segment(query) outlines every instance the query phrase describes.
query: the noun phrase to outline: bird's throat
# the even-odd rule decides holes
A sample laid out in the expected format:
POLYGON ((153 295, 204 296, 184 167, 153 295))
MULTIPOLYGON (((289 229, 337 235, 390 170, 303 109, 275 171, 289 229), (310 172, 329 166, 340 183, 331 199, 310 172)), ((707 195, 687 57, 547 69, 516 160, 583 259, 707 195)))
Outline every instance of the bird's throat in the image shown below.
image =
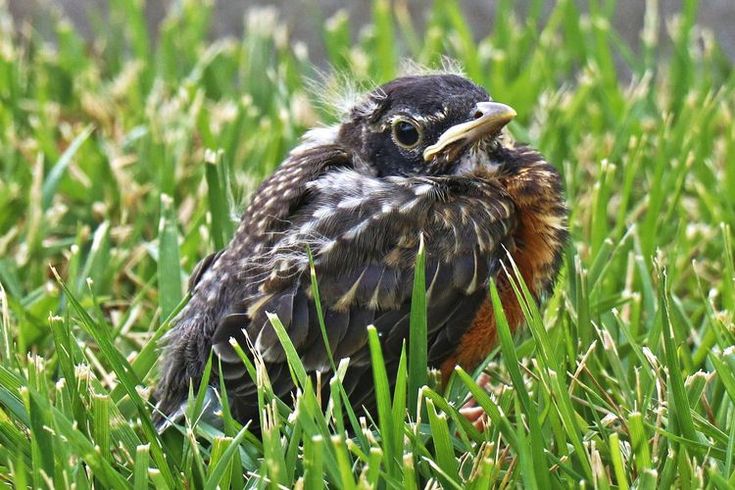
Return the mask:
MULTIPOLYGON (((506 162, 504 170, 495 176, 512 198, 516 206, 517 224, 511 238, 506 245, 510 259, 505 260, 496 281, 504 311, 511 329, 515 330, 523 323, 524 317, 511 283, 517 280, 514 270, 518 271, 522 279, 536 300, 548 293, 560 268, 563 250, 567 239, 567 212, 562 193, 561 179, 557 171, 534 150, 515 150, 511 162, 506 162)), ((444 381, 448 380, 456 365, 460 365, 467 371, 473 370, 489 353, 496 343, 497 333, 494 313, 490 302, 487 298, 481 305, 473 323, 463 336, 455 354, 442 363, 441 368, 444 381)))

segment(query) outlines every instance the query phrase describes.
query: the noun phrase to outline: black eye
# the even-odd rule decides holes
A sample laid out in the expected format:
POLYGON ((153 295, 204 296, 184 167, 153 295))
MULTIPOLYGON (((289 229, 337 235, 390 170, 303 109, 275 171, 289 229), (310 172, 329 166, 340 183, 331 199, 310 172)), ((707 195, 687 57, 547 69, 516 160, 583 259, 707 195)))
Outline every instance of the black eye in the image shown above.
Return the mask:
POLYGON ((401 146, 408 148, 412 148, 416 146, 420 140, 421 136, 418 126, 414 123, 410 121, 401 119, 394 122, 392 128, 394 140, 401 146))

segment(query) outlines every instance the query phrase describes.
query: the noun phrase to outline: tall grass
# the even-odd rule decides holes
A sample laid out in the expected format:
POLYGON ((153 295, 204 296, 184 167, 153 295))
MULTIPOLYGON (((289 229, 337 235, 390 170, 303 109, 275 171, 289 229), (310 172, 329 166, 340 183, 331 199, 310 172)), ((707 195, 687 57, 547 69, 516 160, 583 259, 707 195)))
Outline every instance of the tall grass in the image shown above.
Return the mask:
MULTIPOLYGON (((460 368, 443 393, 420 366, 426 350, 417 339, 404 349, 395 390, 390 390, 376 333, 370 333, 378 405, 371 419, 356 419, 339 383, 347 364, 337 361, 337 376, 319 381, 331 388, 326 414, 320 402, 321 391, 305 373, 279 321, 272 319, 286 350, 299 393, 293 408, 274 396, 262 365, 243 356, 260 387, 262 439, 231 418, 225 396, 222 428, 210 426, 199 414, 211 393, 193 385, 186 423, 160 436, 152 427, 150 399, 159 354, 155 345, 182 303, 186 275, 200 258, 227 242, 249 193, 278 164, 306 127, 333 119, 307 89, 315 68, 302 46, 291 41, 272 10, 251 14, 242 39, 208 40, 212 3, 181 0, 169 11, 157 40, 148 38, 141 0, 111 0, 108 21, 95 23, 94 43, 85 43, 65 19, 54 16, 50 39, 26 25, 15 25, 0 1, 0 483, 5 487, 215 488, 268 487, 337 488, 486 487, 721 488, 735 487, 735 268, 732 225, 735 221, 735 74, 710 34, 696 27, 697 1, 687 0, 672 18, 663 18, 655 0, 648 2, 640 50, 627 46, 609 24, 616 3, 591 0, 583 14, 572 0, 559 0, 545 18, 541 1, 534 1, 526 18, 517 16, 510 1, 499 1, 495 27, 473 34, 457 0, 435 0, 423 31, 414 26, 403 2, 374 1, 372 24, 358 33, 342 13, 325 22, 323 38, 331 65, 350 72, 358 82, 385 81, 398 73, 401 57, 436 65, 445 54, 461 62, 469 76, 521 115, 509 128, 516 138, 538 147, 564 173, 573 236, 559 283, 543 309, 536 308, 522 282, 514 283, 529 325, 514 340, 498 307, 499 345, 484 367, 492 382, 488 393, 460 368), (457 412, 469 392, 488 413, 489 425, 480 433, 457 412)), ((411 323, 416 332, 426 329, 418 276, 411 323)))

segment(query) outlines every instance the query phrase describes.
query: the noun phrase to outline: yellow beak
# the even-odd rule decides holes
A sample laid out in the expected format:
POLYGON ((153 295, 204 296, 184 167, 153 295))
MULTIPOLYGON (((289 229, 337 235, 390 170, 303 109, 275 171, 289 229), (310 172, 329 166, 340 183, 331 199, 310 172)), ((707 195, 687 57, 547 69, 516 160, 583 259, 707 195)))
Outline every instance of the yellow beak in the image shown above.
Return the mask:
POLYGON ((426 148, 423 154, 424 161, 429 161, 453 144, 463 142, 465 146, 480 139, 485 136, 498 132, 514 118, 517 114, 514 109, 507 105, 496 102, 481 102, 476 105, 475 120, 455 125, 446 130, 438 139, 436 143, 426 148))

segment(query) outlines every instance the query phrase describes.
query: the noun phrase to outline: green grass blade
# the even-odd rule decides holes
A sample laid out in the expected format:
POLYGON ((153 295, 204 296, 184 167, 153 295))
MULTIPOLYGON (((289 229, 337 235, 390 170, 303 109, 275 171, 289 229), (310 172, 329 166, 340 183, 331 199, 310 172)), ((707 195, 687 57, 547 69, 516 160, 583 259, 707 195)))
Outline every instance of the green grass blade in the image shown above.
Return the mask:
POLYGON ((89 125, 80 132, 62 154, 58 161, 54 165, 44 181, 42 189, 42 206, 45 210, 50 206, 53 198, 56 192, 62 177, 80 148, 89 137, 94 130, 94 126, 89 125))
POLYGON ((161 217, 159 225, 158 260, 158 271, 159 303, 163 316, 167 317, 176 307, 182 299, 182 285, 179 255, 178 234, 176 227, 176 221, 172 198, 162 193, 161 198, 161 217))
POLYGON ((170 469, 163 456, 163 447, 157 435, 152 423, 149 409, 141 398, 136 388, 141 382, 135 376, 132 368, 127 361, 115 348, 107 332, 96 323, 72 294, 63 281, 57 276, 57 280, 68 299, 72 307, 81 320, 81 324, 89 335, 93 337, 114 371, 137 410, 146 438, 151 445, 151 449, 154 459, 158 465, 162 476, 169 486, 173 486, 174 479, 170 469))
POLYGON ((427 318, 425 266, 426 256, 423 234, 419 242, 419 247, 415 263, 410 318, 409 353, 408 358, 408 406, 412 411, 417 405, 419 391, 427 382, 428 349, 427 332, 427 318))
POLYGON ((393 476, 397 471, 396 465, 398 452, 398 448, 394 447, 395 431, 399 431, 392 416, 390 388, 379 338, 375 326, 368 326, 368 339, 371 357, 377 409, 380 432, 382 439, 382 448, 384 455, 385 472, 393 476))
POLYGON ((427 399, 426 403, 434 448, 435 452, 435 461, 449 480, 453 486, 459 485, 459 470, 452 443, 446 414, 437 412, 431 399, 427 399))
POLYGON ((147 490, 149 481, 148 476, 148 468, 150 459, 149 456, 149 445, 142 445, 137 447, 135 456, 134 477, 133 481, 134 483, 134 490, 147 490))
POLYGON ((233 235, 234 231, 229 205, 226 197, 229 191, 226 185, 228 179, 224 176, 227 169, 223 159, 223 151, 216 152, 210 151, 205 156, 205 172, 208 190, 207 194, 209 203, 209 209, 211 217, 211 235, 215 249, 219 250, 223 249, 233 235))
POLYGON ((527 484, 529 488, 539 486, 546 488, 550 487, 549 472, 546 463, 544 439, 539 420, 539 416, 528 395, 524 381, 519 368, 519 362, 514 347, 510 330, 495 283, 491 281, 490 288, 490 294, 503 356, 517 395, 526 415, 530 430, 532 465, 534 478, 529 474, 523 476, 528 478, 527 484))
POLYGON ((670 409, 673 413, 674 418, 678 421, 681 434, 686 438, 692 441, 698 440, 697 434, 691 414, 691 408, 686 392, 676 349, 674 343, 673 327, 670 318, 670 305, 669 300, 668 277, 666 271, 662 271, 660 277, 661 281, 660 298, 663 343, 664 347, 666 364, 668 369, 670 389, 673 395, 673 403, 670 409))
POLYGON ((320 434, 304 440, 304 488, 320 488, 324 486, 323 473, 322 469, 323 465, 324 440, 320 434))
POLYGON ((224 477, 225 473, 230 467, 231 462, 234 457, 238 455, 238 447, 248 431, 244 427, 232 440, 230 444, 216 463, 214 467, 211 471, 205 483, 205 490, 215 490, 219 487, 220 483, 224 477))
POLYGON ((629 486, 621 452, 619 438, 618 434, 614 433, 610 435, 609 441, 609 447, 613 469, 619 490, 628 490, 629 486))

